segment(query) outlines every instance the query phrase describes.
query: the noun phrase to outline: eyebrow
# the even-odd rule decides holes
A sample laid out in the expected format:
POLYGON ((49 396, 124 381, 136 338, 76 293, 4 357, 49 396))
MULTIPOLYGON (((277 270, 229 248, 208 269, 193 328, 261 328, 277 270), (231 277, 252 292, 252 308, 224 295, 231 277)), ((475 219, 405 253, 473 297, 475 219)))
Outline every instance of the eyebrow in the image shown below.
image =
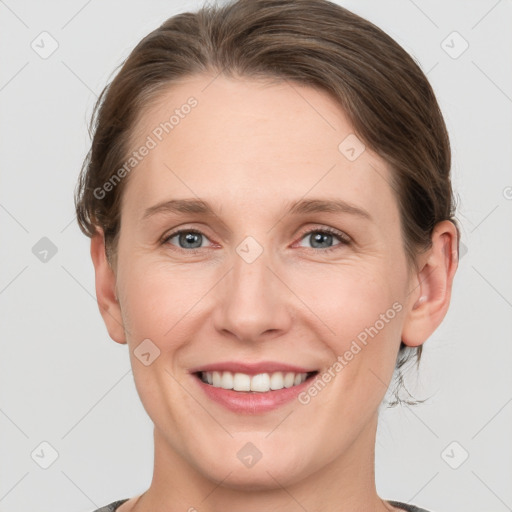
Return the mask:
MULTIPOLYGON (((288 202, 285 207, 288 208, 287 214, 297 215, 315 213, 344 213, 360 217, 367 220, 372 221, 372 217, 366 210, 342 200, 336 199, 326 199, 315 198, 311 199, 303 199, 296 201, 288 202)), ((175 213, 198 214, 209 216, 217 216, 211 206, 205 201, 199 199, 189 198, 183 199, 173 199, 159 203, 146 209, 141 219, 145 220, 157 214, 164 213, 175 213)))

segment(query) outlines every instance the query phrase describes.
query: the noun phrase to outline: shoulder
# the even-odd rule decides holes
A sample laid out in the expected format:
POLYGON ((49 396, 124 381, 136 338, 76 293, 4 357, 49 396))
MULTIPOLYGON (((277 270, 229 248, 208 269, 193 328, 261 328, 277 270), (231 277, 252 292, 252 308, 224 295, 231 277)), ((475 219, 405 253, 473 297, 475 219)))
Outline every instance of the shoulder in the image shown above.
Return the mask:
POLYGON ((412 504, 409 504, 397 501, 387 500, 388 503, 395 507, 402 509, 407 512, 432 512, 425 509, 419 507, 412 504))
POLYGON ((115 512, 119 506, 129 500, 127 499, 123 499, 111 503, 93 511, 94 512, 115 512))

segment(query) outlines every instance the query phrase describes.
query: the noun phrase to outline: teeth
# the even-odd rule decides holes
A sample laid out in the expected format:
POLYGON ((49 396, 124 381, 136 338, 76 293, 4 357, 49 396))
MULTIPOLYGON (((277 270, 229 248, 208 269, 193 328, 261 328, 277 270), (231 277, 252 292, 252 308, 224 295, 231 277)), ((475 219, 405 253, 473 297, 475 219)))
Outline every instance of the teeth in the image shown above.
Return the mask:
POLYGON ((207 383, 219 388, 228 389, 239 391, 267 392, 271 390, 278 390, 298 385, 305 381, 308 375, 307 373, 277 372, 271 374, 267 373, 263 373, 251 376, 243 373, 239 373, 212 371, 214 372, 201 372, 200 376, 203 382, 207 383))

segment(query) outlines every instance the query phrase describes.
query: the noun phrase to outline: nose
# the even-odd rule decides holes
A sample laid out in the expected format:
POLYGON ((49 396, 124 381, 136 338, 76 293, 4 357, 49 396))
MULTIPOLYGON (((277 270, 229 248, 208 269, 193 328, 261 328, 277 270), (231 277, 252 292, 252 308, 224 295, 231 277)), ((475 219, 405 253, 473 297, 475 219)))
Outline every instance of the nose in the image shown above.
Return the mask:
MULTIPOLYGON (((247 258, 242 245, 240 252, 234 251, 231 270, 216 288, 216 301, 213 319, 215 328, 224 336, 229 335, 236 337, 239 341, 252 343, 266 340, 280 336, 291 327, 291 298, 292 294, 283 281, 286 281, 275 268, 269 256, 270 250, 263 248, 263 252, 252 261, 252 257, 247 258)), ((252 245, 248 254, 252 251, 257 250, 252 245)))

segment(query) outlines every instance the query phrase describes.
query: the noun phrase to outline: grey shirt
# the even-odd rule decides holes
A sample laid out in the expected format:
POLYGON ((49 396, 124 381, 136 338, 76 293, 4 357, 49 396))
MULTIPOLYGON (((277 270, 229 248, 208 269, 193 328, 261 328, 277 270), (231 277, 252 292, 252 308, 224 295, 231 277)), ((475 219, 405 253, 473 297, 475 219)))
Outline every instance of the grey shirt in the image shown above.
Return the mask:
MULTIPOLYGON (((417 507, 417 506, 396 501, 387 500, 391 505, 402 509, 407 512, 430 512, 425 509, 417 507)), ((127 499, 123 499, 114 502, 101 508, 92 512, 115 512, 120 505, 129 500, 127 499)))

